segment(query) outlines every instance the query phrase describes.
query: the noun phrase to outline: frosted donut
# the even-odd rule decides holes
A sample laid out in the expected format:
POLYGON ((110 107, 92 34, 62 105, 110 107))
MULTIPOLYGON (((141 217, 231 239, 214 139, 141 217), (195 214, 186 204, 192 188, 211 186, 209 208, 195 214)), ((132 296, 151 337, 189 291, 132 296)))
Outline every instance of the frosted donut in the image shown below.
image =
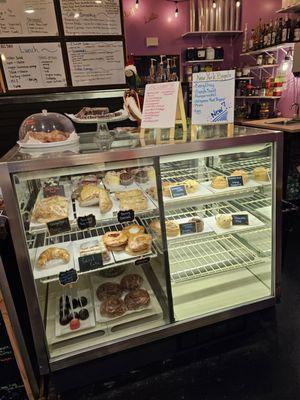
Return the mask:
POLYGON ((150 297, 147 291, 143 289, 135 289, 137 290, 133 290, 126 295, 124 301, 126 306, 128 310, 136 310, 144 308, 148 306, 150 302, 150 297))

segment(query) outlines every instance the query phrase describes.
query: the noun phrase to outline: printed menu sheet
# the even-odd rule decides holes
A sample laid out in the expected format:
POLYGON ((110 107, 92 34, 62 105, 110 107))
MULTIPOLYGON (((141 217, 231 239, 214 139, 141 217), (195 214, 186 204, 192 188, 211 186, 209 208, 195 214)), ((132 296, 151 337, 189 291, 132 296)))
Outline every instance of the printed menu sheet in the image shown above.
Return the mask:
POLYGON ((0 0, 0 37, 4 38, 7 37, 35 36, 58 36, 58 30, 54 5, 53 0, 0 0))
POLYGON ((63 87, 67 86, 63 60, 60 43, 27 43, 25 44, 0 44, 1 57, 6 79, 8 90, 20 90, 29 89, 50 88, 63 87))
POLYGON ((231 70, 226 71, 204 72, 193 74, 192 112, 192 124, 196 125, 223 124, 234 123, 234 105, 235 71, 231 70))
POLYGON ((72 80, 73 86, 87 86, 106 85, 125 84, 124 61, 123 43, 120 41, 104 41, 102 42, 68 42, 67 47, 72 80))
POLYGON ((60 0, 63 20, 64 30, 66 36, 87 35, 122 35, 120 7, 120 0, 103 0, 99 1, 91 0, 60 0))

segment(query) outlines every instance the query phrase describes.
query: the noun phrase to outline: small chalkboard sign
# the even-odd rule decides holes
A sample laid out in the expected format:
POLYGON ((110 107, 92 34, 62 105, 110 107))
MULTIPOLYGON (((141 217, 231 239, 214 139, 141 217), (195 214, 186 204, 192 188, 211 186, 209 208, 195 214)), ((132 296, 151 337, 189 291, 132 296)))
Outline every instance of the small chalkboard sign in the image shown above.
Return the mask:
POLYGON ((177 186, 172 186, 170 187, 171 197, 173 198, 177 198, 187 196, 186 186, 184 185, 175 185, 177 186))
POLYGON ((87 216, 79 217, 77 219, 77 223, 80 230, 81 228, 81 230, 93 227, 96 225, 96 219, 94 215, 92 214, 91 214, 87 216))
POLYGON ((233 215, 232 216, 232 224, 235 225, 239 226, 240 225, 249 225, 249 215, 247 214, 235 214, 233 215))
POLYGON ((243 177, 241 176, 229 176, 231 177, 227 177, 228 185, 230 187, 237 187, 244 186, 243 177))
POLYGON ((53 186, 46 186, 43 188, 43 192, 44 198, 53 197, 51 196, 56 196, 56 195, 65 197, 65 193, 64 186, 62 185, 55 185, 53 186))
POLYGON ((180 229, 180 234, 183 235, 192 234, 197 233, 197 229, 196 222, 185 222, 187 223, 182 223, 179 225, 180 229))
POLYGON ((57 235, 66 232, 70 231, 71 229, 69 218, 65 218, 60 220, 52 221, 47 223, 47 226, 49 233, 50 236, 57 235))
POLYGON ((63 272, 61 272, 59 274, 59 283, 63 286, 77 282, 78 278, 78 276, 76 271, 74 268, 63 272))
POLYGON ((150 258, 148 257, 144 257, 146 258, 142 258, 135 261, 135 264, 136 266, 146 264, 150 262, 150 258))
POLYGON ((132 222, 134 220, 135 216, 135 215, 133 210, 128 210, 124 211, 119 211, 117 215, 117 216, 119 223, 132 222))
POLYGON ((91 254, 79 257, 78 259, 80 270, 81 272, 85 272, 90 271, 94 269, 100 268, 103 266, 103 262, 102 255, 101 253, 93 253, 95 254, 91 254))

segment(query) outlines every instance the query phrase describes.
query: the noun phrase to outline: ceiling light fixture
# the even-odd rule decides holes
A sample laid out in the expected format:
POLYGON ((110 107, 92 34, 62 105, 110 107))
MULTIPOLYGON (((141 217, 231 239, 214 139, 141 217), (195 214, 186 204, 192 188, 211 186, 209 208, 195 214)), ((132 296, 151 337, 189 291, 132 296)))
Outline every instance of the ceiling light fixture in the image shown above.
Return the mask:
POLYGON ((136 0, 135 8, 138 9, 139 7, 139 0, 136 0))
POLYGON ((36 11, 33 9, 27 9, 26 8, 25 13, 30 14, 34 13, 36 11))
POLYGON ((236 7, 240 7, 241 3, 240 0, 237 0, 236 3, 236 7))
POLYGON ((217 6, 216 4, 216 1, 214 0, 213 1, 213 2, 212 6, 215 10, 217 6))
POLYGON ((102 0, 95 0, 95 3, 98 4, 102 4, 102 0))
POLYGON ((178 18, 179 9, 178 8, 178 1, 175 1, 176 6, 175 13, 175 18, 178 18))
POLYGON ((74 19, 78 19, 80 17, 80 13, 79 12, 75 12, 74 15, 74 19))

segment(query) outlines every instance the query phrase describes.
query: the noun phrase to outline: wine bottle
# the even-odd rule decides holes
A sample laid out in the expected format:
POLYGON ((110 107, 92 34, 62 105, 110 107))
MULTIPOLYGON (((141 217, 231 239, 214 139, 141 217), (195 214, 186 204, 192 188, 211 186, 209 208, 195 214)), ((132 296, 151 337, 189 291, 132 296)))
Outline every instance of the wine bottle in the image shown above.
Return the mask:
POLYGON ((263 47, 267 47, 268 46, 268 42, 269 28, 269 24, 266 24, 264 28, 263 41, 263 47))
POLYGON ((283 27, 282 18, 280 18, 279 21, 277 29, 276 36, 275 44, 277 45, 281 43, 282 39, 282 33, 283 27))
POLYGON ((294 31, 294 42, 300 42, 300 17, 298 16, 295 24, 294 31))
POLYGON ((276 34, 278 27, 278 19, 276 19, 276 21, 274 23, 271 39, 271 46, 274 46, 276 42, 276 34))
POLYGON ((270 23, 268 32, 267 45, 269 48, 272 44, 272 40, 273 30, 273 20, 271 20, 270 23))
POLYGON ((254 48, 255 38, 255 31, 253 28, 251 31, 251 35, 249 41, 249 49, 250 51, 254 50, 255 46, 254 48))

